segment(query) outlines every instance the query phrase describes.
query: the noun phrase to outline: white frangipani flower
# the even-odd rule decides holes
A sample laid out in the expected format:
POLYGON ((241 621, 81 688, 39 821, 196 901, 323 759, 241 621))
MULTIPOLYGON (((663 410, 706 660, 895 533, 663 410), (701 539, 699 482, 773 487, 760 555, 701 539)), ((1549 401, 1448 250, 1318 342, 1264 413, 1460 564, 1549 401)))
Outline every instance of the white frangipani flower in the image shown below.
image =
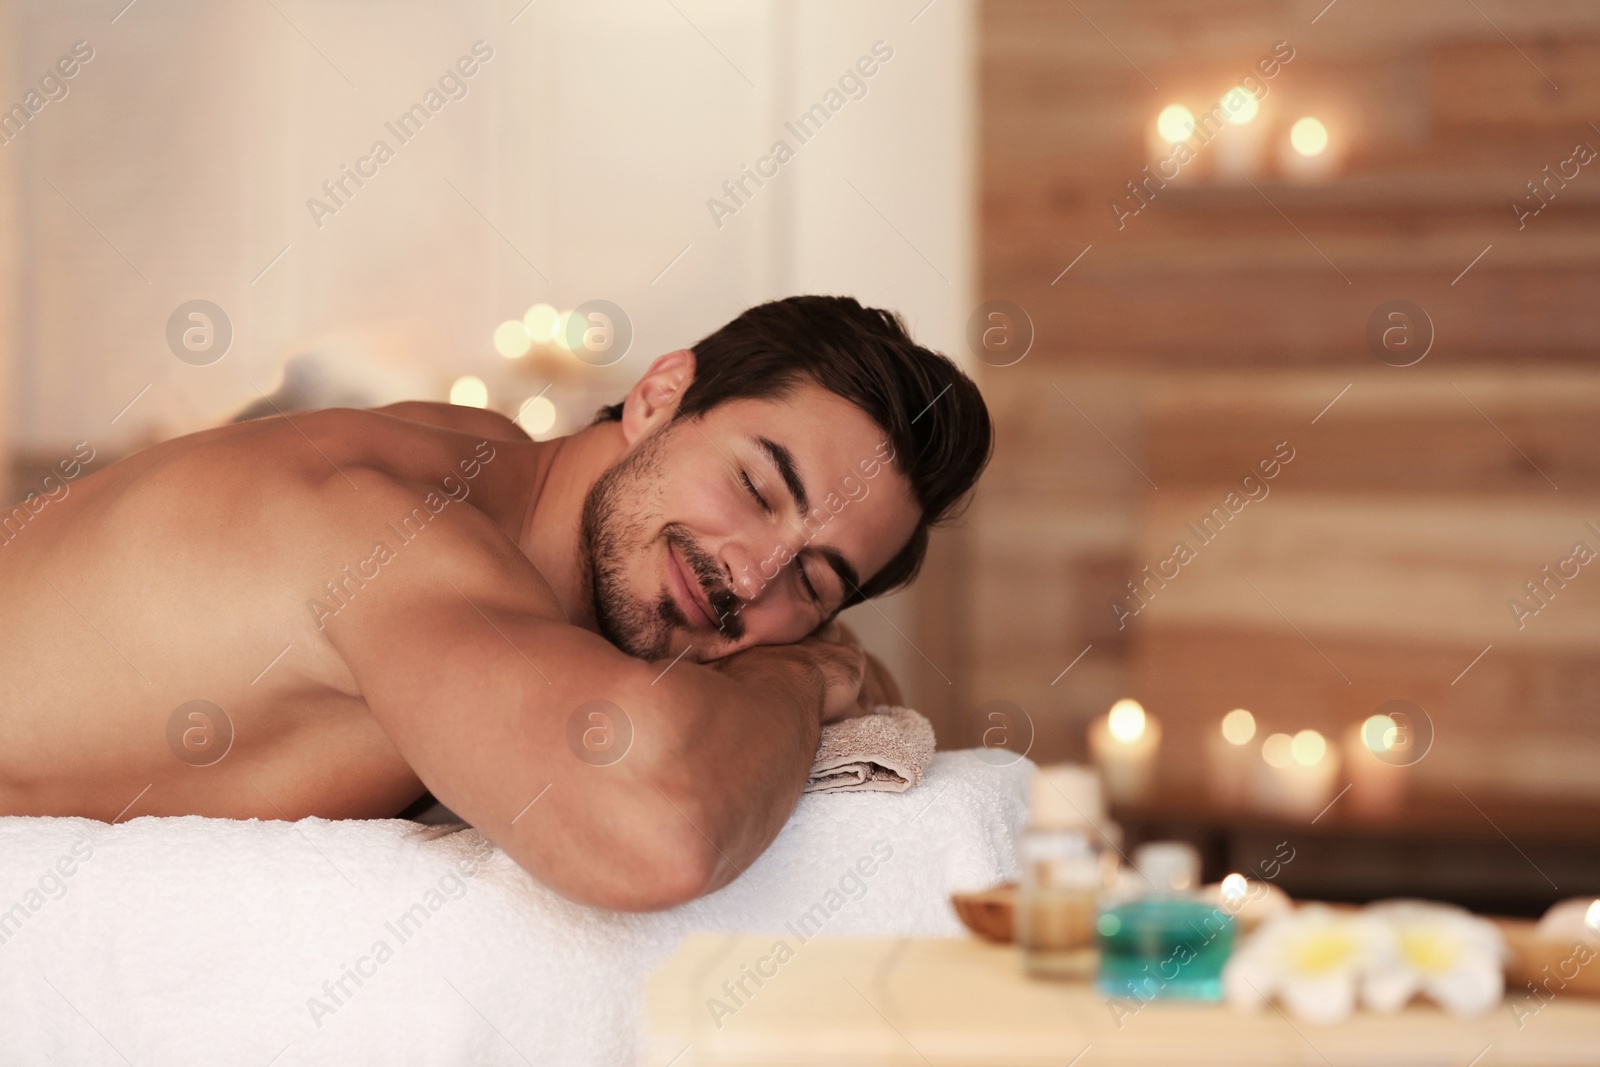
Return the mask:
POLYGON ((1507 951, 1501 934, 1493 924, 1453 905, 1403 900, 1373 904, 1365 912, 1393 930, 1395 952, 1368 973, 1362 984, 1362 999, 1369 1008, 1382 1012, 1396 1012, 1420 991, 1453 1015, 1465 1017, 1486 1013, 1501 1001, 1504 993, 1503 963, 1507 951))
POLYGON ((1234 951, 1222 974, 1226 1000, 1234 1007, 1258 1011, 1272 997, 1278 997, 1293 1015, 1306 1022, 1326 1025, 1343 1021, 1354 1012, 1361 977, 1375 969, 1388 966, 1395 953, 1394 935, 1387 925, 1361 912, 1339 912, 1323 905, 1307 905, 1269 919, 1255 935, 1234 951))

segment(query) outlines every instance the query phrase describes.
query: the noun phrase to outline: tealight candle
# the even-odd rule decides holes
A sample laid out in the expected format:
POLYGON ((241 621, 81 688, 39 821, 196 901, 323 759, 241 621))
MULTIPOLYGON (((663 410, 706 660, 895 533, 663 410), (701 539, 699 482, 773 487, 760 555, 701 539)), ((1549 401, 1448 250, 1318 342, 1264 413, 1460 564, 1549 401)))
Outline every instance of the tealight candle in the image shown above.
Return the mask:
POLYGON ((1263 743, 1255 781, 1255 799, 1259 807, 1274 814, 1315 817, 1323 810, 1331 799, 1339 762, 1337 754, 1318 731, 1308 729, 1291 736, 1281 733, 1273 734, 1263 743))
POLYGON ((1308 182, 1323 180, 1332 176, 1338 166, 1343 146, 1331 136, 1329 131, 1322 121, 1313 116, 1305 116, 1296 120, 1289 129, 1287 137, 1280 143, 1279 160, 1284 176, 1290 180, 1308 182))
POLYGON ((1218 105, 1226 122, 1215 144, 1216 173, 1220 179, 1239 183, 1257 176, 1261 168, 1265 134, 1264 123, 1256 121, 1260 110, 1259 99, 1244 86, 1234 86, 1223 95, 1218 105))
POLYGON ((1374 715, 1364 722, 1352 726, 1344 735, 1345 766, 1351 785, 1347 799, 1354 811, 1370 816, 1393 813, 1401 807, 1406 792, 1408 772, 1405 765, 1385 759, 1394 747, 1389 739, 1393 737, 1395 728, 1388 716, 1374 715))
POLYGON ((1108 795, 1116 803, 1136 802, 1146 797, 1151 788, 1156 757, 1160 745, 1161 729, 1159 721, 1147 714, 1139 703, 1129 698, 1116 702, 1107 714, 1094 720, 1089 729, 1089 745, 1095 762, 1099 766, 1108 795))
POLYGON ((1247 801, 1256 760, 1254 750, 1249 743, 1255 736, 1257 728, 1254 716, 1247 709, 1235 708, 1222 717, 1220 729, 1209 732, 1207 743, 1207 787, 1213 799, 1222 804, 1239 805, 1247 801))
POLYGON ((1122 195, 1130 201, 1129 208, 1150 199, 1169 184, 1186 182, 1194 176, 1201 163, 1194 115, 1184 105, 1172 104, 1163 109, 1146 131, 1147 168, 1125 185, 1122 195))
POLYGON ((1249 879, 1239 873, 1230 873, 1219 883, 1204 887, 1201 897, 1235 918, 1242 932, 1248 933, 1270 918, 1292 909, 1293 903, 1285 892, 1269 882, 1249 879))

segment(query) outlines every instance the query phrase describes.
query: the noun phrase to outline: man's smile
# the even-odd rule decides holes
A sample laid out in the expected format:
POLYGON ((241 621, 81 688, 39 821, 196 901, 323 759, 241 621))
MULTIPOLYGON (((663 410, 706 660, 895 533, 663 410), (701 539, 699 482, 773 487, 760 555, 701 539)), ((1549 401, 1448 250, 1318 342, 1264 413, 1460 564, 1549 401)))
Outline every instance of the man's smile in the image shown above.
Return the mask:
POLYGON ((669 563, 669 574, 673 587, 673 594, 680 611, 691 625, 720 632, 703 589, 686 562, 680 558, 676 546, 669 540, 667 544, 669 563))

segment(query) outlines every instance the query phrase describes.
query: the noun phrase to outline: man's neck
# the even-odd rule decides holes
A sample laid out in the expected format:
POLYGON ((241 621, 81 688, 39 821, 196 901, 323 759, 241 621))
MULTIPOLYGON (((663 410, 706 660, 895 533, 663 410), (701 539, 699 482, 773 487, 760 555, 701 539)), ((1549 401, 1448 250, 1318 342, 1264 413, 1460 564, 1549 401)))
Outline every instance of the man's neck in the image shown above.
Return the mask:
POLYGON ((605 422, 536 446, 530 490, 516 543, 548 582, 570 624, 593 631, 597 626, 591 594, 582 565, 581 524, 584 504, 591 486, 626 452, 626 443, 619 423, 605 422))

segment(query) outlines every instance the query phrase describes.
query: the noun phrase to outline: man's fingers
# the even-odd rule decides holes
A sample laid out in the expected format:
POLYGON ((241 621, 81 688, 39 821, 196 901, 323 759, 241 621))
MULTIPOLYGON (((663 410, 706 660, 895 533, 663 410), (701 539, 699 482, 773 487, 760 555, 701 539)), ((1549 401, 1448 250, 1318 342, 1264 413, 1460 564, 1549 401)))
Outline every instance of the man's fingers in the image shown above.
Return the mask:
POLYGON ((873 713, 872 708, 861 702, 858 702, 840 714, 824 719, 824 723, 834 722, 857 717, 863 717, 873 713))
POLYGON ((867 691, 871 670, 866 653, 852 634, 835 620, 794 645, 749 648, 730 657, 773 655, 783 657, 798 656, 810 661, 821 672, 824 685, 822 707, 818 710, 821 723, 869 713, 872 705, 865 698, 878 695, 878 690, 867 691))
POLYGON ((902 706, 904 702, 901 690, 892 675, 879 659, 869 653, 865 655, 866 665, 866 678, 863 684, 863 696, 874 706, 881 704, 896 706, 902 706))

